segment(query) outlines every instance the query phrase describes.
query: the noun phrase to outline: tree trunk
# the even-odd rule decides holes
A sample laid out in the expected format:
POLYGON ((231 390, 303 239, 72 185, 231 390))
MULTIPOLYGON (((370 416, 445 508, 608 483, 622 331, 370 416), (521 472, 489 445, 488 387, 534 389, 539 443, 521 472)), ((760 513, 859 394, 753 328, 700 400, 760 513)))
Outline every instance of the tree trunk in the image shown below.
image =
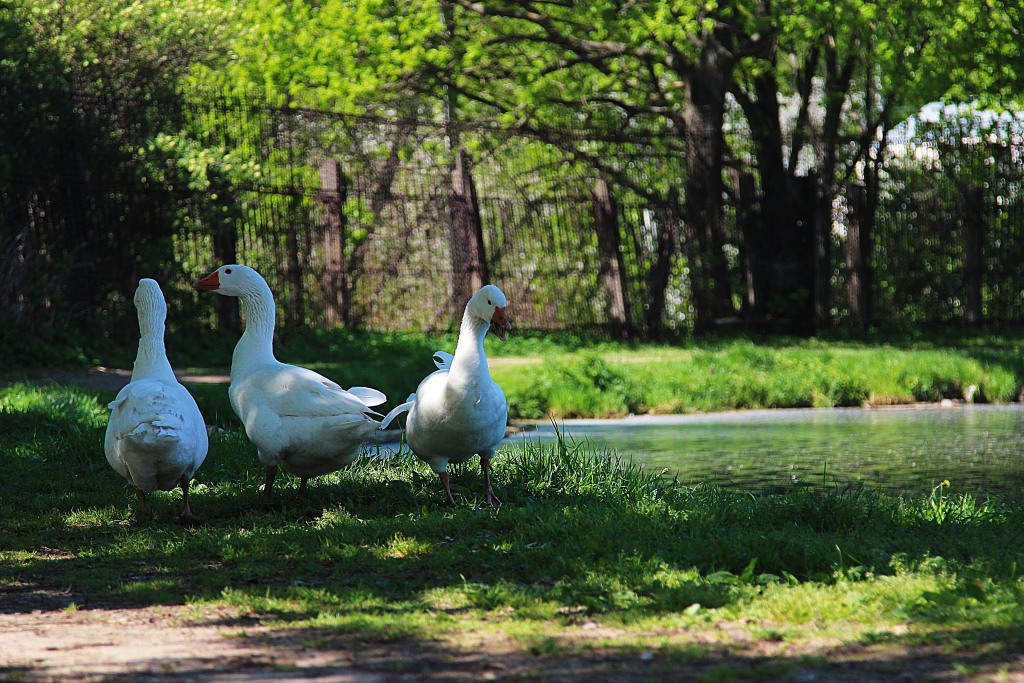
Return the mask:
POLYGON ((814 204, 807 201, 813 195, 814 179, 793 178, 780 167, 762 167, 762 186, 763 190, 760 232, 759 239, 754 239, 757 283, 755 287, 760 299, 755 320, 757 327, 767 332, 793 334, 805 333, 812 328, 813 313, 811 308, 814 266, 811 227, 814 204))
POLYGON ((812 236, 813 249, 812 253, 813 263, 811 288, 812 298, 813 325, 810 332, 820 332, 831 327, 831 281, 833 273, 833 253, 831 241, 832 205, 835 196, 834 185, 835 170, 833 163, 831 168, 827 170, 828 175, 820 179, 816 178, 814 183, 807 188, 807 199, 815 209, 807 214, 811 222, 809 229, 812 236))
POLYGON ((763 261, 760 257, 764 247, 760 244, 762 231, 758 218, 760 214, 760 205, 756 190, 754 179, 749 173, 742 171, 736 174, 735 181, 738 199, 737 214, 738 230, 740 242, 740 259, 746 293, 741 313, 747 322, 759 319, 763 313, 763 261))
POLYGON ((846 285, 847 303, 850 314, 850 322, 857 329, 863 331, 870 325, 871 315, 871 270, 870 266, 871 244, 870 220, 867 214, 867 191, 862 185, 849 183, 846 190, 847 208, 845 259, 847 274, 846 285))
POLYGON ((326 311, 328 325, 350 325, 350 319, 348 263, 345 255, 347 236, 347 220, 343 209, 347 198, 348 184, 340 163, 334 160, 323 160, 320 166, 321 187, 320 198, 325 213, 324 250, 326 257, 326 311))
POLYGON ((481 287, 489 281, 478 200, 470 166, 471 162, 464 148, 458 147, 451 176, 450 227, 449 240, 452 280, 451 293, 453 314, 460 320, 467 301, 481 287))
MULTIPOLYGON (((213 252, 217 266, 238 263, 235 223, 231 222, 221 222, 213 236, 213 252)), ((218 327, 237 333, 241 333, 241 320, 239 300, 237 297, 219 296, 214 298, 215 313, 218 327)))
MULTIPOLYGON (((777 82, 772 75, 766 74, 754 80, 756 98, 747 97, 742 100, 756 148, 757 169, 760 180, 760 202, 754 219, 746 221, 744 259, 751 264, 749 268, 753 303, 747 320, 757 329, 775 333, 798 334, 813 330, 813 277, 815 270, 813 239, 815 184, 813 179, 795 177, 792 169, 796 163, 796 154, 792 152, 787 163, 786 148, 798 143, 784 136, 780 120, 777 82)), ((741 198, 750 192, 741 186, 741 198)), ((746 199, 744 206, 753 203, 746 199)))
POLYGON ((607 181, 603 177, 598 179, 592 192, 594 212, 594 221, 597 237, 600 264, 599 269, 599 277, 607 296, 608 333, 614 338, 627 339, 631 337, 631 328, 626 311, 625 270, 621 248, 621 239, 616 202, 610 191, 607 181))
POLYGON ((655 264, 649 275, 649 304, 646 314, 646 336, 650 339, 657 339, 663 334, 666 305, 666 292, 678 248, 679 222, 679 200, 678 191, 673 187, 666 202, 663 219, 658 222, 657 251, 655 264))
POLYGON ((733 316, 732 293, 724 247, 722 198, 724 189, 722 176, 724 146, 723 131, 726 91, 724 81, 727 57, 708 47, 701 54, 700 63, 689 79, 689 104, 684 114, 687 146, 687 177, 685 189, 684 221, 687 239, 684 248, 689 264, 695 332, 711 330, 719 319, 733 316))
POLYGON ((967 190, 965 211, 966 219, 964 278, 965 290, 965 323, 973 327, 981 327, 984 321, 983 304, 983 282, 984 268, 983 249, 984 243, 983 190, 979 187, 972 187, 967 190))

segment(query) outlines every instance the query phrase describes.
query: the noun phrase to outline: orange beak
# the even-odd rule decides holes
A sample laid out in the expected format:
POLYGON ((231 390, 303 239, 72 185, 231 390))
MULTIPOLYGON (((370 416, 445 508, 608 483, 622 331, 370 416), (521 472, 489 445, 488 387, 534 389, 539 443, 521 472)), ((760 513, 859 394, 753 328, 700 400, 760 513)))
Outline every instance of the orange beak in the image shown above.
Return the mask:
POLYGON ((506 337, 506 330, 510 330, 512 326, 507 317, 506 312, 506 307, 496 307, 491 320, 490 331, 497 335, 501 341, 505 341, 506 337))
POLYGON ((214 290, 218 289, 220 285, 219 280, 219 271, 214 271, 214 272, 198 281, 194 283, 193 287, 200 290, 214 290))

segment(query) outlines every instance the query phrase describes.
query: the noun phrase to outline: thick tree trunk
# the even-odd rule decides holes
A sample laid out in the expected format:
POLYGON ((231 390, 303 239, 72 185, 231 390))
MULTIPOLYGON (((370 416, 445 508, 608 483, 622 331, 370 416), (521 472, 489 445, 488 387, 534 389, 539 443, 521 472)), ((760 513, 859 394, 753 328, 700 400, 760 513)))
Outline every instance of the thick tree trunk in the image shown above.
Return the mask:
POLYGON ((350 325, 350 320, 348 263, 345 254, 347 238, 347 220, 343 210, 347 198, 348 184, 340 163, 334 160, 324 160, 320 167, 321 187, 320 198, 325 214, 325 222, 323 238, 326 257, 326 306, 327 322, 331 325, 350 325))
POLYGON ((984 321, 983 298, 983 282, 984 268, 983 249, 984 243, 983 190, 979 187, 972 187, 966 192, 965 251, 964 277, 965 293, 965 323, 973 327, 981 327, 984 321))
POLYGON ((628 339, 631 335, 631 326, 626 312, 625 271, 621 249, 621 239, 616 202, 610 191, 607 181, 603 178, 599 178, 592 192, 594 212, 594 222, 597 236, 599 260, 599 277, 607 296, 608 333, 614 338, 628 339))
POLYGON ((687 257, 690 273, 695 332, 711 330, 719 319, 734 316, 729 273, 724 249, 723 182, 722 178, 724 145, 723 132, 725 105, 725 86, 721 69, 722 56, 709 49, 702 54, 701 65, 690 80, 690 103, 685 114, 687 149, 687 176, 685 192, 684 221, 687 240, 683 247, 687 257))
MULTIPOLYGON (((237 248, 237 236, 234 222, 223 222, 213 236, 213 250, 216 266, 238 263, 237 248)), ((218 327, 237 333, 241 333, 241 320, 239 300, 237 297, 223 296, 214 297, 215 312, 218 327)))
POLYGON ((762 259, 758 258, 763 249, 760 243, 762 230, 759 222, 760 208, 760 200, 757 194, 754 179, 748 172, 738 172, 734 179, 737 190, 738 203, 737 210, 740 256, 745 292, 741 314, 748 323, 761 317, 763 305, 763 296, 762 285, 764 280, 762 259))
POLYGON ((813 328, 812 294, 814 269, 812 228, 814 204, 810 200, 813 196, 814 178, 792 178, 785 172, 762 173, 763 198, 759 239, 755 241, 755 259, 759 265, 755 270, 758 280, 756 287, 760 301, 756 311, 755 323, 761 330, 777 333, 802 334, 813 328))
POLYGON ((832 206, 834 195, 833 169, 829 173, 828 178, 814 183, 808 190, 810 200, 815 208, 809 215, 813 249, 813 279, 811 284, 812 298, 813 326, 810 332, 820 332, 829 328, 832 322, 831 289, 831 281, 834 269, 833 262, 833 252, 831 240, 832 206))
POLYGON ((751 263, 749 268, 753 303, 747 318, 750 324, 760 330, 779 333, 798 334, 813 331, 813 299, 815 267, 813 233, 816 191, 814 178, 796 178, 791 170, 797 157, 786 158, 786 147, 798 143, 783 136, 777 97, 778 86, 774 78, 767 74, 755 81, 756 98, 746 98, 743 102, 755 144, 761 196, 755 217, 749 221, 744 242, 744 260, 751 263))
POLYGON ((481 287, 489 281, 477 195, 471 172, 469 155, 461 146, 456 152, 455 162, 451 177, 450 225, 449 240, 452 278, 451 291, 453 313, 460 319, 468 299, 481 287))
POLYGON ((860 184, 850 183, 846 187, 847 211, 845 253, 845 261, 847 273, 846 286, 847 303, 850 315, 850 323, 858 330, 866 330, 870 324, 871 316, 871 269, 870 265, 871 243, 871 225, 867 210, 867 192, 860 184))

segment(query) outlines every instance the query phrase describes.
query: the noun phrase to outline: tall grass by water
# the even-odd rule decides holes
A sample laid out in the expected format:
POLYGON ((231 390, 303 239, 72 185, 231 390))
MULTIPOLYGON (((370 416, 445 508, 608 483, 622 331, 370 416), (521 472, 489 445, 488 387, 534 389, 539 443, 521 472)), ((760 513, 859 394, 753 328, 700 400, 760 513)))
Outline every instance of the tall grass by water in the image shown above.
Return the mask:
MULTIPOLYGON (((751 339, 743 337, 661 344, 632 344, 568 335, 544 335, 514 331, 504 343, 488 335, 485 344, 493 375, 506 392, 512 419, 615 417, 631 414, 671 414, 740 409, 857 406, 945 400, 1000 403, 1019 400, 1024 382, 1024 336, 1002 333, 976 333, 960 330, 881 335, 829 340, 777 338, 751 339)), ((280 360, 312 367, 345 386, 364 385, 384 390, 389 399, 385 409, 401 403, 434 368, 433 350, 454 351, 456 335, 388 333, 339 329, 328 331, 282 331, 275 349, 280 360)), ((63 339, 36 344, 9 334, 0 336, 0 359, 6 378, 30 377, 31 368, 49 363, 131 369, 136 347, 94 343, 86 351, 63 339)), ((226 373, 237 336, 218 331, 196 336, 168 336, 168 354, 176 370, 226 373)), ((222 385, 191 385, 208 423, 237 425, 222 385)))
POLYGON ((956 348, 910 348, 833 345, 805 342, 776 345, 737 340, 710 348, 645 347, 635 350, 589 350, 572 354, 553 354, 526 364, 497 365, 491 371, 508 395, 514 416, 534 419, 550 415, 561 417, 615 417, 630 414, 669 414, 736 409, 857 406, 865 404, 894 404, 947 399, 976 402, 1005 402, 1017 400, 1022 383, 1017 347, 983 356, 971 350, 956 348))
POLYGON ((1024 504, 1013 496, 963 496, 945 482, 923 497, 895 496, 857 487, 756 494, 701 485, 687 486, 563 436, 550 444, 524 442, 501 451, 493 463, 496 489, 507 504, 495 510, 476 506, 481 480, 476 462, 453 468, 452 484, 459 506, 447 508, 435 474, 408 453, 387 459, 368 457, 337 473, 312 480, 308 498, 297 499, 294 480, 281 487, 275 508, 257 507, 257 488, 263 476, 252 446, 235 426, 214 429, 209 456, 197 476, 191 505, 202 521, 190 528, 171 522, 180 504, 179 491, 151 495, 151 511, 139 511, 132 490, 104 461, 102 445, 107 395, 68 387, 15 385, 0 390, 0 452, 9 483, 0 495, 0 592, 11 609, 191 604, 235 606, 281 628, 348 633, 383 642, 476 630, 508 632, 523 650, 552 655, 579 647, 559 634, 588 622, 617 629, 600 646, 633 653, 640 646, 673 663, 703 656, 686 643, 687 634, 738 628, 752 638, 794 643, 823 635, 850 643, 937 644, 971 662, 1007 661, 1024 639, 1024 504))

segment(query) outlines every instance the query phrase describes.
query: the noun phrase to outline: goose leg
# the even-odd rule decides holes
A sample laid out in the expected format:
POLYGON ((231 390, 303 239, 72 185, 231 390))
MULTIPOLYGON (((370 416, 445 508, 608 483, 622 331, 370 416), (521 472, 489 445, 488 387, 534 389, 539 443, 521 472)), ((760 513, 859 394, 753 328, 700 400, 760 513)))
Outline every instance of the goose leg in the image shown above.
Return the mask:
POLYGON ((437 473, 443 485, 448 501, 451 506, 455 506, 456 504, 450 488, 450 480, 448 472, 446 470, 437 473))
POLYGON ((182 491, 183 499, 183 509, 178 518, 178 522, 186 522, 194 519, 189 503, 189 499, 190 477, 187 475, 182 475, 180 482, 180 487, 182 491))
POLYGON ((274 481, 276 475, 277 467, 276 465, 267 467, 266 477, 264 487, 260 497, 260 503, 264 505, 269 505, 271 501, 274 481))
POLYGON ((142 510, 147 510, 147 500, 146 493, 141 489, 137 489, 138 497, 140 501, 142 510))
POLYGON ((307 488, 307 484, 308 478, 301 478, 298 493, 298 497, 303 498, 306 494, 307 488))
POLYGON ((480 454, 480 463, 485 483, 485 493, 484 502, 489 505, 501 505, 502 501, 494 494, 491 484, 490 477, 490 455, 480 454))

